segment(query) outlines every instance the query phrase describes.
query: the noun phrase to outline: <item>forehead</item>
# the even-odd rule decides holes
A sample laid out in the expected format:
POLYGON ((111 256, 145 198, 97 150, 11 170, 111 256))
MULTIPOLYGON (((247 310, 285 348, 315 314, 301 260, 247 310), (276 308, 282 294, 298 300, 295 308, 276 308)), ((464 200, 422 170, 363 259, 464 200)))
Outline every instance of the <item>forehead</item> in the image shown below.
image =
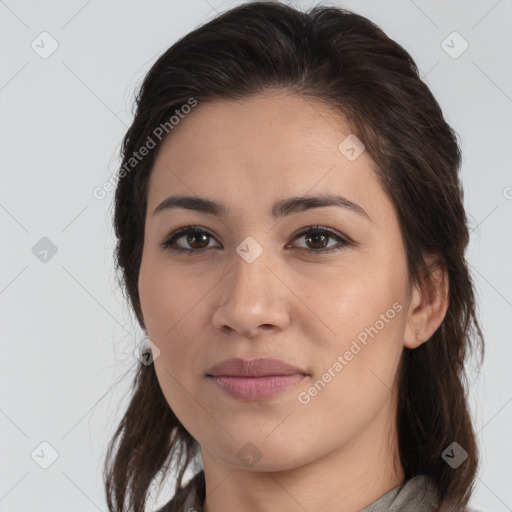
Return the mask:
POLYGON ((302 153, 309 153, 313 150, 329 152, 335 149, 344 137, 352 132, 342 115, 324 103, 289 92, 275 91, 236 100, 222 99, 200 104, 177 125, 163 143, 160 154, 165 155, 179 156, 181 162, 191 162, 203 159, 216 159, 220 157, 235 156, 235 150, 243 151, 245 159, 254 159, 261 161, 272 159, 289 160, 299 159, 302 153), (187 150, 185 143, 192 145, 198 151, 192 152, 187 150))
POLYGON ((220 100, 199 104, 174 127, 161 146, 151 174, 148 191, 148 211, 152 212, 157 205, 171 193, 215 198, 230 203, 233 212, 244 213, 265 208, 279 198, 318 192, 340 193, 354 202, 368 204, 387 200, 373 172, 374 163, 366 150, 352 161, 339 149, 351 135, 350 127, 341 115, 323 103, 288 92, 274 92, 238 100, 220 100))

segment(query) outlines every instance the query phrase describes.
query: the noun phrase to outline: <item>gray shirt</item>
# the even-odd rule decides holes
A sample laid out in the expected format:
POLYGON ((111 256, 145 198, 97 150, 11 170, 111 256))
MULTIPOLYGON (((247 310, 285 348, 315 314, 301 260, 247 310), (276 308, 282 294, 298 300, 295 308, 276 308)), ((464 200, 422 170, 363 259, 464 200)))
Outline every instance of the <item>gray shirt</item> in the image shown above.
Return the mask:
MULTIPOLYGON (((436 486, 428 476, 419 475, 404 482, 391 490, 363 509, 361 512, 436 512, 438 504, 436 486)), ((156 512, 203 512, 202 504, 205 496, 204 470, 193 477, 187 485, 181 489, 178 495, 156 512), (179 501, 184 501, 183 505, 179 506, 179 501)))

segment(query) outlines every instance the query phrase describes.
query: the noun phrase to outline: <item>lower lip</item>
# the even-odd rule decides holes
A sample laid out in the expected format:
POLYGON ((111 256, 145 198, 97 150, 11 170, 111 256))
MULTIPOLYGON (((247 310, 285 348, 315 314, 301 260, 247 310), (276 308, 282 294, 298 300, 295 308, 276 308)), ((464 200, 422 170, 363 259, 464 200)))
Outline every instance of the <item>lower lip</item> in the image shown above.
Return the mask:
POLYGON ((258 377, 215 376, 208 376, 212 381, 224 391, 231 396, 238 399, 258 401, 269 398, 299 383, 306 376, 302 374, 294 374, 290 375, 278 375, 258 377))

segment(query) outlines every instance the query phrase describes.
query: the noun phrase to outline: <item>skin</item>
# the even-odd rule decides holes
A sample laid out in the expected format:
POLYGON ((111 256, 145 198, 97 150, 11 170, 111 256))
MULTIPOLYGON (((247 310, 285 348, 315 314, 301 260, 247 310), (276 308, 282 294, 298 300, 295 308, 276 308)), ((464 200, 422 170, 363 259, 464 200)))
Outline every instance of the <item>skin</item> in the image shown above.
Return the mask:
POLYGON ((235 102, 224 100, 200 104, 175 127, 160 149, 149 181, 144 246, 139 278, 141 306, 148 335, 161 352, 153 364, 166 401, 184 426, 200 444, 206 482, 205 512, 247 510, 262 512, 321 511, 356 512, 404 481, 404 474, 398 456, 395 420, 399 362, 404 347, 416 348, 433 334, 446 314, 447 278, 441 269, 431 274, 441 285, 436 293, 426 294, 408 280, 404 245, 393 205, 378 183, 367 150, 351 162, 337 147, 352 132, 346 122, 324 104, 281 90, 235 102), (243 401, 228 396, 205 376, 210 365, 231 357, 274 357, 304 369, 308 375, 295 387, 262 401, 243 401), (294 196, 313 195, 324 192, 338 193, 363 207, 371 220, 335 205, 296 212, 276 221, 269 212, 276 200, 294 196), (297 400, 347 351, 363 330, 373 325, 397 302, 402 307, 355 356, 306 405, 297 400), (172 194, 203 196, 224 203, 230 211, 226 219, 182 208, 153 213, 158 204, 172 194), (175 245, 197 251, 188 256, 159 246, 169 234, 186 223, 203 228, 211 237, 180 238, 175 245), (320 248, 339 246, 336 238, 318 239, 295 235, 311 224, 331 228, 353 243, 331 253, 322 254, 320 248), (264 250, 251 264, 241 258, 235 249, 250 235, 264 250), (262 457, 250 467, 236 453, 249 442, 249 451, 262 457), (319 251, 311 256, 302 251, 307 248, 319 251))

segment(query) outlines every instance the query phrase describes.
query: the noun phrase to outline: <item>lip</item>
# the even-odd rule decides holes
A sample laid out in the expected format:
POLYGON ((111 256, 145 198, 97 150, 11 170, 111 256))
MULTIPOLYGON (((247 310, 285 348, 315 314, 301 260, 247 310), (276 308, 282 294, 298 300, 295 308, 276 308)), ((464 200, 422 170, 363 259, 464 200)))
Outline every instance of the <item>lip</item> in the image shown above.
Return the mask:
POLYGON ((287 376, 299 374, 305 376, 306 371, 298 367, 288 364, 281 360, 269 358, 248 359, 242 358, 234 358, 219 362, 210 367, 207 372, 208 376, 252 377, 287 376))
POLYGON ((217 386, 229 395, 235 398, 245 400, 264 400, 296 385, 307 376, 305 370, 287 363, 281 360, 269 358, 250 359, 240 358, 234 358, 219 362, 210 367, 206 376, 213 381, 217 386))
POLYGON ((267 399, 296 385, 306 377, 304 374, 295 373, 293 374, 288 374, 253 377, 247 377, 219 375, 208 375, 208 379, 212 380, 218 387, 232 397, 243 400, 255 401, 259 401, 267 399))

